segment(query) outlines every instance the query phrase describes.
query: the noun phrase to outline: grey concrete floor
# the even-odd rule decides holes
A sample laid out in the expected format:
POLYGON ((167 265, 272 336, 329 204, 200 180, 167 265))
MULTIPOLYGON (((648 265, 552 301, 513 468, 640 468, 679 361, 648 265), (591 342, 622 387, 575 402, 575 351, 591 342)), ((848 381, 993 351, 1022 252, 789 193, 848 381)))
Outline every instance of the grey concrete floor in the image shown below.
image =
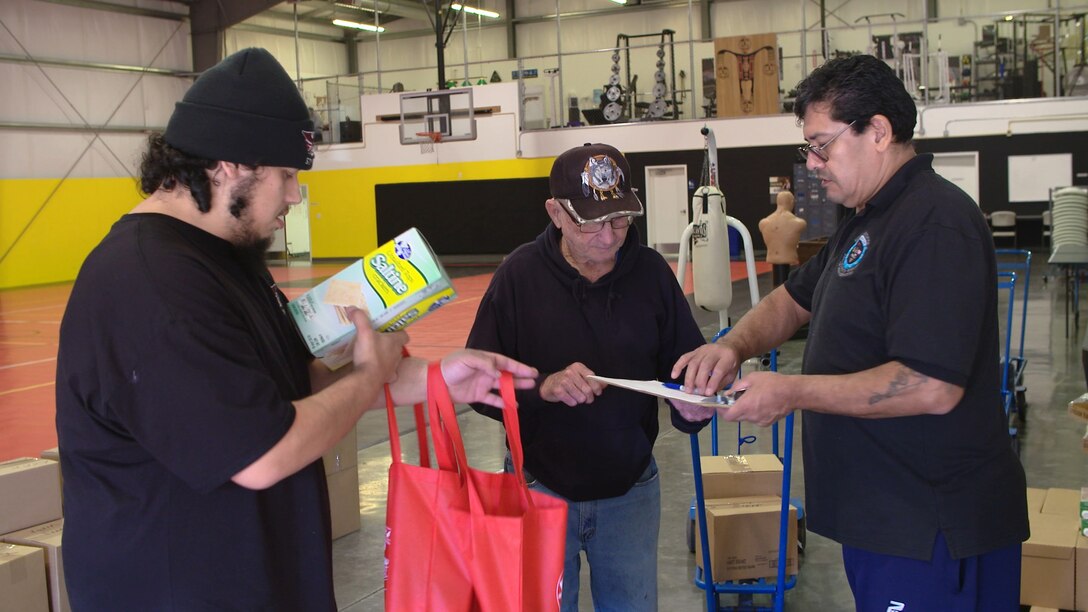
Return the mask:
MULTIPOLYGON (((1060 270, 1047 268, 1045 252, 1036 252, 1032 266, 1024 350, 1027 420, 1021 430, 1020 447, 1029 486, 1076 488, 1088 485, 1088 454, 1080 449, 1085 426, 1066 414, 1066 403, 1086 390, 1080 359, 1081 341, 1088 317, 1074 330, 1075 317, 1070 317, 1066 334, 1066 287, 1060 270)), ((384 411, 365 414, 359 426, 359 463, 362 529, 334 542, 334 566, 336 595, 340 610, 358 612, 383 610, 383 554, 386 486, 390 452, 384 411)), ((664 610, 705 610, 705 593, 693 585, 694 555, 687 548, 686 529, 694 482, 689 436, 671 429, 665 407, 661 409, 662 432, 654 449, 662 480, 662 519, 659 543, 659 609, 664 610)), ((800 611, 852 611, 852 599, 842 568, 839 544, 809 532, 796 586, 785 597, 785 609, 800 611)), ((505 451, 501 426, 462 406, 459 420, 470 460, 476 468, 499 471, 505 451)), ((803 340, 791 340, 780 349, 779 372, 799 372, 803 340)), ((410 409, 398 412, 406 461, 415 461, 418 455, 410 409)), ((803 499, 803 469, 800 450, 800 418, 795 436, 792 496, 803 499)), ((733 321, 751 306, 747 283, 734 283, 733 321)), ((721 454, 735 453, 736 425, 720 424, 721 454)), ((757 435, 758 441, 743 452, 770 452, 770 431, 744 427, 744 433, 757 435)), ((707 337, 718 331, 717 316, 694 309, 707 337)), ((584 564, 580 610, 592 610, 587 569, 584 564)), ((1018 293, 1013 334, 1013 353, 1018 352, 1020 305, 1018 293)), ((710 453, 709 431, 699 435, 702 454, 710 453)), ((762 294, 770 290, 769 274, 760 279, 762 294)), ((722 595, 721 605, 736 603, 735 595, 722 595)))

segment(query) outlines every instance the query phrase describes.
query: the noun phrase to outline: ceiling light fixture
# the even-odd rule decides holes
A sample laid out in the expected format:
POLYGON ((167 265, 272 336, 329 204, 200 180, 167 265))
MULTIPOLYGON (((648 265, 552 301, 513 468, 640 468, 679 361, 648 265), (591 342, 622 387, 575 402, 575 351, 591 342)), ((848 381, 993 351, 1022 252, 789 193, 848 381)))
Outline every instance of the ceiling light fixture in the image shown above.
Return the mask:
POLYGON ((473 14, 485 17, 496 19, 500 17, 499 13, 487 10, 462 5, 454 3, 449 6, 454 10, 463 11, 464 13, 473 14))
POLYGON ((334 19, 332 22, 333 24, 341 27, 357 29, 372 32, 385 32, 385 28, 378 26, 340 19, 334 19))
POLYGON ((627 0, 610 0, 613 2, 621 5, 625 5, 627 4, 627 0))
POLYGON ((375 9, 354 4, 350 2, 344 2, 338 1, 333 3, 337 7, 344 8, 373 13, 378 12, 375 9))

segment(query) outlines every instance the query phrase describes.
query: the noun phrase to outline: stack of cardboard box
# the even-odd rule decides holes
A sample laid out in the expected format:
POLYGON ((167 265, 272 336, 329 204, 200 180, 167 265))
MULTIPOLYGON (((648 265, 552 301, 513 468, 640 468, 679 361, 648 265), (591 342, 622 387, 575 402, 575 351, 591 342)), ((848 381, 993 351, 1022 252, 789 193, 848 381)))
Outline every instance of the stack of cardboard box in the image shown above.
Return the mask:
MULTIPOLYGON (((783 466, 780 460, 770 453, 741 456, 718 456, 702 457, 701 464, 706 510, 707 529, 713 581, 717 582, 776 577, 778 564, 783 466)), ((787 556, 787 575, 797 574, 797 530, 796 509, 791 506, 788 519, 787 556)), ((696 564, 703 567, 701 539, 696 537, 696 564)))
POLYGON ((66 612, 70 611, 64 582, 61 549, 61 537, 63 529, 59 464, 55 461, 38 458, 21 458, 0 463, 0 611, 27 611, 50 610, 54 612, 66 612))
POLYGON ((332 528, 332 540, 361 529, 359 482, 357 454, 357 437, 356 430, 354 427, 337 445, 324 454, 323 459, 328 486, 332 528))
POLYGON ((1027 489, 1031 536, 1023 545, 1021 588, 1021 604, 1081 611, 1088 611, 1088 538, 1078 532, 1081 491, 1065 489, 1036 489, 1027 489))
MULTIPOLYGON (((0 612, 69 612, 70 608, 64 581, 62 544, 63 527, 61 487, 62 483, 58 449, 43 450, 42 458, 21 458, 0 463, 0 612)), ((332 538, 337 538, 360 529, 359 490, 357 463, 356 432, 354 427, 342 441, 323 456, 328 483, 332 521, 332 538)))
POLYGON ((0 543, 0 612, 48 612, 49 608, 48 591, 45 570, 45 558, 43 550, 19 545, 0 543))

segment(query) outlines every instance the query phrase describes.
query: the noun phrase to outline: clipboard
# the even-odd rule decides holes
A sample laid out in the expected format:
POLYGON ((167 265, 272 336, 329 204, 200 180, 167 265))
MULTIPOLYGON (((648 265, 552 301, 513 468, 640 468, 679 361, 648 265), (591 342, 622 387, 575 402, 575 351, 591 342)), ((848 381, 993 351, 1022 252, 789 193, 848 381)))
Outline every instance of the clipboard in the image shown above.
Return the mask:
POLYGON ((733 395, 726 396, 722 395, 708 396, 693 394, 667 387, 663 382, 655 380, 639 380, 612 378, 594 375, 589 375, 588 378, 613 386, 619 387, 650 395, 668 399, 673 399, 693 404, 704 404, 717 406, 733 404, 733 395))

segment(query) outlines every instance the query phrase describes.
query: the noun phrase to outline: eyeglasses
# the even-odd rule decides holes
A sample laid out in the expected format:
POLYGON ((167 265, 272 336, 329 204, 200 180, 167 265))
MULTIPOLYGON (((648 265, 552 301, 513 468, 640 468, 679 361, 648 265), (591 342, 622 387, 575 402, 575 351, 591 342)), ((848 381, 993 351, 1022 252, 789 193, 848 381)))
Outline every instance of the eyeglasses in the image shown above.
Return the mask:
POLYGON ((610 225, 613 229, 626 229, 632 225, 634 217, 643 215, 641 210, 635 213, 616 213, 610 217, 607 215, 601 218, 587 221, 580 218, 580 217, 574 209, 569 199, 555 199, 564 206, 566 211, 578 228, 581 233, 590 234, 600 232, 606 224, 610 225))
POLYGON ((824 163, 829 162, 829 156, 825 153, 825 149, 833 143, 838 137, 855 124, 856 120, 854 120, 835 133, 828 141, 821 145, 805 145, 798 147, 798 152, 802 161, 807 162, 810 153, 814 155, 824 163))

